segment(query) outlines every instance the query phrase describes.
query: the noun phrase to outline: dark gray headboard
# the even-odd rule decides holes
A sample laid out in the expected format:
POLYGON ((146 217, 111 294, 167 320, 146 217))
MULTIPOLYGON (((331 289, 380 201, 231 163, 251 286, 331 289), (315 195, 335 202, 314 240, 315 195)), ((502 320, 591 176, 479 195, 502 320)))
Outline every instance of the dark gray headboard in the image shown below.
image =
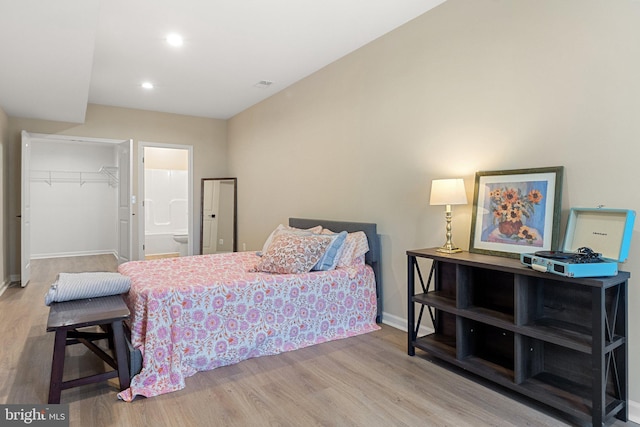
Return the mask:
POLYGON ((325 220, 298 218, 289 218, 289 225, 298 228, 311 228, 320 225, 335 232, 345 231, 350 232, 363 231, 367 236, 369 247, 369 251, 365 256, 365 262, 372 267, 376 279, 377 297, 377 322, 381 322, 382 306, 382 290, 380 264, 381 258, 380 237, 377 233, 377 225, 373 223, 366 223, 342 221, 325 220))

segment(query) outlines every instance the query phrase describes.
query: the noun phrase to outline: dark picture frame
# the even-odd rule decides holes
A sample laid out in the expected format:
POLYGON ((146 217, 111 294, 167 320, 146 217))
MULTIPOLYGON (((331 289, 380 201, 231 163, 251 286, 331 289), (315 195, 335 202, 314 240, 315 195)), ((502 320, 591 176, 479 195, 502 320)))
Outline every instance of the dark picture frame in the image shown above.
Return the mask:
POLYGON ((560 166, 540 168, 476 172, 475 179, 473 205, 469 252, 494 255, 519 259, 521 253, 530 253, 543 250, 552 250, 558 248, 560 222, 562 185, 564 168, 560 166))

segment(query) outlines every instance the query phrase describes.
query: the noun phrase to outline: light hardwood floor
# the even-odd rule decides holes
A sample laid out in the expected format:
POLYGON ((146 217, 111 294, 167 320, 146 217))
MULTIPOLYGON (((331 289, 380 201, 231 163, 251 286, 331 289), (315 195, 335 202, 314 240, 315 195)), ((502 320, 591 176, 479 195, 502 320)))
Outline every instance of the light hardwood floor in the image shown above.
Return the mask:
MULTIPOLYGON (((472 381, 466 373, 431 360, 423 353, 411 358, 406 353, 406 333, 383 325, 380 331, 273 356, 251 359, 235 365, 199 373, 187 379, 185 390, 147 399, 139 397, 131 403, 117 401, 117 380, 62 391, 62 403, 70 404, 70 426, 422 426, 560 426, 573 425, 563 415, 480 380, 472 381)), ((100 271, 116 271, 116 262, 110 255, 33 261, 32 280, 26 288, 11 287, 0 298, 0 327, 2 342, 0 353, 0 403, 45 404, 48 393, 53 334, 45 332, 48 309, 44 304, 44 294, 59 272, 100 271)), ((102 368, 103 363, 80 345, 67 348, 65 375, 87 375, 94 367, 102 368)), ((638 426, 633 423, 616 421, 613 426, 638 426)))

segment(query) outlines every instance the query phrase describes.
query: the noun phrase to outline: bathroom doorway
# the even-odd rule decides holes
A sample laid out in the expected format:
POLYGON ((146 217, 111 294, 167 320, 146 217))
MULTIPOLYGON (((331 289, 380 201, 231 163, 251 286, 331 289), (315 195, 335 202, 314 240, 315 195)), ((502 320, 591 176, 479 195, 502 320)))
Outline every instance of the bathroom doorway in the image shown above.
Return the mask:
POLYGON ((192 146, 139 142, 139 170, 139 197, 141 198, 139 223, 140 259, 152 259, 193 255, 192 197, 192 146))

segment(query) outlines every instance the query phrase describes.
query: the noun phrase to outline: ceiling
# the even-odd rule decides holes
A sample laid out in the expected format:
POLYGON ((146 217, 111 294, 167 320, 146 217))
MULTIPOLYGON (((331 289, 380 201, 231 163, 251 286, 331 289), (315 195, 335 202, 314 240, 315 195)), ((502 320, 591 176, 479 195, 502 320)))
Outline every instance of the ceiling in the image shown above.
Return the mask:
POLYGON ((79 123, 83 123, 88 103, 223 119, 229 118, 440 4, 446 0, 73 0, 0 0, 0 106, 9 116, 79 123), (164 37, 171 32, 181 33, 185 43, 179 48, 168 45, 164 37), (152 90, 143 89, 140 84, 147 79, 156 85, 152 90), (267 86, 256 85, 262 81, 273 82, 267 86))

